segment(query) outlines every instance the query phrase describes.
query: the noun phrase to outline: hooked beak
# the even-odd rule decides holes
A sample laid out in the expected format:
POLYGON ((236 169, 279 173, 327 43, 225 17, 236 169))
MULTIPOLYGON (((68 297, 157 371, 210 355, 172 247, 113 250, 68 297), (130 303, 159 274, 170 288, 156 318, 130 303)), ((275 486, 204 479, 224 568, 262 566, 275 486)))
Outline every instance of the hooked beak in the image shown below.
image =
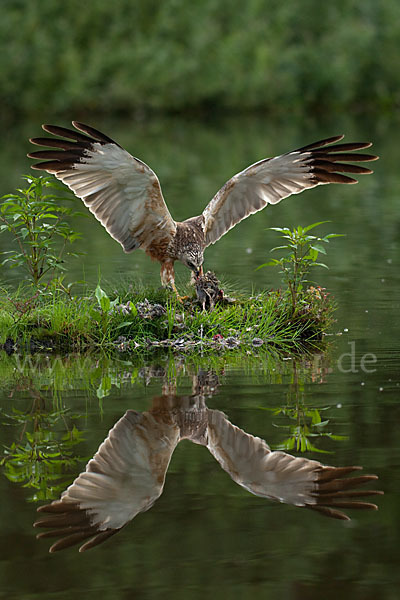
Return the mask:
POLYGON ((203 268, 201 265, 199 269, 195 271, 195 276, 197 280, 200 276, 204 275, 203 274, 203 268))

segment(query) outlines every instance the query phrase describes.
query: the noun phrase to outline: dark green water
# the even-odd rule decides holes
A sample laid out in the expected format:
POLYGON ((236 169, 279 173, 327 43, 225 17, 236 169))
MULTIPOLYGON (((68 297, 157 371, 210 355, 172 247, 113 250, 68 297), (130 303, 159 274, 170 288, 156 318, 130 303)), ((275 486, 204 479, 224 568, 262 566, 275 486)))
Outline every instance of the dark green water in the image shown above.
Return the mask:
MULTIPOLYGON (((0 598, 69 598, 74 593, 90 598, 202 598, 209 594, 231 598, 312 598, 393 599, 399 597, 400 497, 400 447, 398 438, 400 379, 399 307, 400 303, 400 241, 399 180, 395 147, 399 127, 389 122, 336 122, 276 125, 261 117, 232 119, 217 123, 171 121, 134 125, 124 122, 93 123, 152 166, 158 174, 173 217, 181 219, 198 213, 227 178, 256 160, 344 130, 350 139, 372 139, 381 160, 375 164, 375 175, 364 177, 358 186, 331 186, 305 192, 245 221, 206 253, 206 266, 240 287, 277 285, 278 278, 271 270, 254 271, 278 240, 265 227, 303 225, 328 219, 327 230, 347 234, 331 242, 327 259, 331 271, 314 272, 317 280, 335 295, 339 308, 329 353, 306 362, 289 360, 278 364, 250 356, 242 362, 228 358, 192 361, 159 357, 152 365, 135 365, 91 358, 85 362, 71 357, 54 365, 43 360, 21 367, 22 358, 1 356, 1 439, 6 445, 25 439, 24 422, 13 426, 5 415, 15 409, 27 414, 44 400, 47 413, 66 408, 79 418, 74 421, 84 440, 71 448, 71 457, 90 458, 115 422, 129 409, 146 411, 168 380, 178 395, 191 394, 193 379, 200 367, 218 379, 214 393, 206 399, 208 408, 222 410, 233 424, 275 446, 287 439, 289 418, 273 412, 284 405, 316 408, 329 423, 322 431, 345 437, 339 441, 325 436, 310 438, 315 447, 330 453, 306 452, 303 456, 335 465, 361 464, 367 473, 377 473, 386 496, 378 498, 379 512, 352 512, 352 522, 332 521, 312 512, 255 497, 237 486, 203 447, 183 441, 173 455, 162 496, 153 507, 104 544, 83 555, 72 549, 49 556, 49 541, 36 541, 33 526, 37 503, 30 500, 38 491, 2 476, 0 483, 2 494, 0 598)), ((78 249, 88 253, 84 261, 85 278, 96 282, 99 264, 103 279, 117 283, 121 277, 156 282, 159 268, 139 253, 127 257, 92 218, 81 222, 85 235, 78 249)), ((10 145, 3 163, 2 193, 18 185, 17 174, 28 169, 23 153, 29 149, 20 140, 39 133, 36 124, 24 124, 16 137, 9 135, 10 145)), ((48 428, 59 441, 73 424, 67 415, 48 428)), ((68 467, 69 482, 84 466, 85 460, 68 467)), ((71 278, 81 278, 83 267, 75 263, 71 278)), ((179 272, 182 281, 186 274, 183 268, 179 272)))

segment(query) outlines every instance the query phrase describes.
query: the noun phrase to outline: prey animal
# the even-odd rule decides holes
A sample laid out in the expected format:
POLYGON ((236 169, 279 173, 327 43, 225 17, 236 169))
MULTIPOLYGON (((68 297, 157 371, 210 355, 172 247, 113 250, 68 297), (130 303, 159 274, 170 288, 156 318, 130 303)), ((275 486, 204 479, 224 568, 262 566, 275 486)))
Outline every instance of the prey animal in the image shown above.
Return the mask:
POLYGON ((140 248, 161 264, 161 281, 164 286, 171 285, 176 294, 174 262, 179 261, 189 268, 196 278, 203 274, 204 249, 216 242, 239 222, 270 204, 276 204, 285 198, 321 184, 337 183, 352 184, 358 180, 342 173, 371 174, 371 170, 363 166, 350 164, 377 160, 378 156, 357 152, 372 146, 370 142, 339 143, 343 135, 328 138, 276 157, 263 159, 248 167, 228 180, 212 199, 201 214, 178 223, 173 219, 164 200, 159 181, 152 169, 139 159, 135 158, 109 137, 87 125, 73 121, 74 130, 52 125, 43 125, 43 130, 55 137, 39 137, 29 139, 33 144, 53 149, 30 152, 28 157, 41 160, 31 167, 53 174, 64 183, 79 197, 115 240, 119 242, 126 254, 140 248))

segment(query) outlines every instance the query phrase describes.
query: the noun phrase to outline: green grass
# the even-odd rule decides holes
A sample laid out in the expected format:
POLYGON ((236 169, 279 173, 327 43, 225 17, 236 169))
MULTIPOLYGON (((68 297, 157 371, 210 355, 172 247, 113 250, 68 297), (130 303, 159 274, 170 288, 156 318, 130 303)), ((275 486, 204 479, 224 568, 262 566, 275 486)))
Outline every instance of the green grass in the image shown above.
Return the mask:
POLYGON ((294 313, 288 293, 280 290, 265 292, 250 296, 243 293, 233 293, 235 302, 219 304, 211 311, 203 311, 193 295, 182 304, 178 302, 174 294, 168 290, 158 289, 133 288, 121 285, 118 290, 104 292, 99 287, 79 297, 71 298, 62 293, 45 296, 30 297, 21 291, 8 292, 4 289, 0 294, 0 342, 14 343, 19 350, 66 352, 80 352, 97 349, 108 351, 150 353, 166 348, 186 354, 192 354, 229 351, 243 353, 252 350, 263 351, 302 352, 319 348, 324 345, 324 334, 333 321, 334 306, 330 296, 319 288, 310 288, 304 291, 294 313))

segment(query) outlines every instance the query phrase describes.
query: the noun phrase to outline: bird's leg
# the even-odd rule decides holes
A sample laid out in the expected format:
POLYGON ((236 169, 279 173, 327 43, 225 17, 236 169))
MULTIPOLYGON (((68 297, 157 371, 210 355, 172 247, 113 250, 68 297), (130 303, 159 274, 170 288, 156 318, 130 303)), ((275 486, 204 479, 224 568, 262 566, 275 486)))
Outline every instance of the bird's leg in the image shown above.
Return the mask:
POLYGON ((171 259, 161 263, 161 273, 160 271, 161 282, 164 287, 171 286, 177 297, 178 301, 182 303, 186 298, 180 296, 175 284, 174 262, 171 259))
POLYGON ((179 302, 182 303, 187 299, 188 299, 188 296, 180 296, 180 295, 177 289, 174 281, 170 281, 170 284, 172 288, 176 295, 179 302))

